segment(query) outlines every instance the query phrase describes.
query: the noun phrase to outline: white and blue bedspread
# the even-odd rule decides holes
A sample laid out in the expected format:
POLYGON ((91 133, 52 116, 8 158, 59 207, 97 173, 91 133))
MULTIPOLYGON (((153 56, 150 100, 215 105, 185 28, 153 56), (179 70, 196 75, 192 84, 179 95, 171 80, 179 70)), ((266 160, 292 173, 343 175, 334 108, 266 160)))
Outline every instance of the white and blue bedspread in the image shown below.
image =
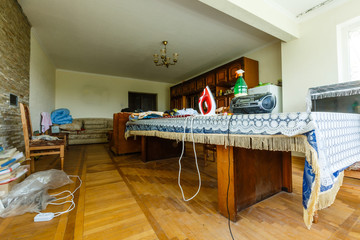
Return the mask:
POLYGON ((303 179, 303 196, 304 218, 306 226, 310 228, 315 210, 319 210, 330 206, 334 201, 338 190, 342 183, 343 175, 343 170, 352 164, 360 160, 360 114, 329 113, 323 112, 299 113, 259 114, 224 116, 200 116, 184 118, 165 118, 141 120, 134 122, 127 122, 125 137, 133 135, 148 136, 155 136, 170 139, 192 141, 211 144, 277 151, 295 151, 304 152, 306 156, 303 179))

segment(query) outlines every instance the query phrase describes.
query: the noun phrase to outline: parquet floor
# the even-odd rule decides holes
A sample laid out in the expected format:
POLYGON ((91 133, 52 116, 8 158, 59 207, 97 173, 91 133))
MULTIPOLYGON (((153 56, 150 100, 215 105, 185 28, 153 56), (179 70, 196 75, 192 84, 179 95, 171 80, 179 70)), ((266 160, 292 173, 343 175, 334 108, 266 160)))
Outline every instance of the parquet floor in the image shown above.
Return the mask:
MULTIPOLYGON (((34 223, 32 218, 37 214, 31 213, 0 220, 0 239, 161 239, 205 239, 210 240, 231 239, 227 225, 227 219, 217 213, 217 187, 215 163, 210 162, 205 166, 201 152, 202 148, 198 148, 202 182, 202 189, 196 198, 188 202, 183 202, 178 185, 178 159, 174 158, 142 164, 139 154, 114 156, 108 152, 107 145, 84 145, 82 146, 70 146, 70 150, 66 152, 65 171, 69 174, 79 175, 83 180, 83 185, 75 195, 77 207, 72 211, 48 222, 34 223)), ((239 221, 231 224, 234 239, 360 239, 360 181, 346 177, 335 202, 332 206, 319 212, 319 223, 312 226, 311 230, 307 230, 302 219, 301 191, 303 158, 293 158, 293 193, 280 193, 239 213, 239 221)), ((198 183, 191 146, 187 145, 187 157, 183 160, 182 185, 187 198, 196 192, 198 183)), ((36 171, 52 168, 59 168, 60 162, 52 157, 38 159, 36 163, 36 171)), ((53 206, 49 205, 45 211, 62 211, 69 206, 53 206)), ((78 182, 49 192, 59 192, 67 189, 74 190, 78 182)))

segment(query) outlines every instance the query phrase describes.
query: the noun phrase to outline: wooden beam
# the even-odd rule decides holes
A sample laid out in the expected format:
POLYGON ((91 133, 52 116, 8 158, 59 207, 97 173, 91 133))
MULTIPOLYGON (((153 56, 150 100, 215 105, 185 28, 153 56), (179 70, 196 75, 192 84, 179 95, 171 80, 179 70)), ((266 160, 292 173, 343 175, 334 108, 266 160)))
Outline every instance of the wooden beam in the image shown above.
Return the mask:
POLYGON ((262 0, 197 0, 224 13, 253 27, 258 29, 271 35, 281 40, 286 42, 290 41, 299 37, 299 28, 295 18, 290 16, 283 10, 281 10, 274 5, 270 5, 268 1, 262 0))

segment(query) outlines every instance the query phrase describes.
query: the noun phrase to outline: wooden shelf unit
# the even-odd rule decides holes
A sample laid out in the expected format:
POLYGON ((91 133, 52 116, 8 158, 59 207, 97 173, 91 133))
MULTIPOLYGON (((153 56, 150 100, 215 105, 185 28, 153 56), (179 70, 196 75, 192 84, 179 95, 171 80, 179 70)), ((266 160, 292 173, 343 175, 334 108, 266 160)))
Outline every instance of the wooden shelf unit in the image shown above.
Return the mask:
POLYGON ((171 87, 170 92, 171 101, 170 104, 171 108, 175 108, 179 109, 186 108, 193 108, 198 110, 198 100, 204 88, 208 85, 216 99, 217 107, 228 107, 233 96, 233 94, 223 95, 226 90, 234 86, 236 82, 236 70, 242 69, 245 71, 244 78, 249 88, 253 88, 259 84, 259 78, 258 61, 244 57, 238 59, 223 65, 191 79, 171 87), (219 95, 220 90, 222 90, 222 95, 219 95))

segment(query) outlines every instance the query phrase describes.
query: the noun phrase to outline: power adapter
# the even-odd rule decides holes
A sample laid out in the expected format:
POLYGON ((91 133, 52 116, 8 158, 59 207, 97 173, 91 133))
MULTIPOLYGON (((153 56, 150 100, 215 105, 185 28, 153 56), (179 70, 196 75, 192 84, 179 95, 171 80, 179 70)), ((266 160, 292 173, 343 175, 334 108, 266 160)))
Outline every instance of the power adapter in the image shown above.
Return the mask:
POLYGON ((38 222, 49 221, 53 219, 54 217, 54 213, 50 212, 46 213, 41 213, 37 214, 34 218, 34 222, 38 222))

